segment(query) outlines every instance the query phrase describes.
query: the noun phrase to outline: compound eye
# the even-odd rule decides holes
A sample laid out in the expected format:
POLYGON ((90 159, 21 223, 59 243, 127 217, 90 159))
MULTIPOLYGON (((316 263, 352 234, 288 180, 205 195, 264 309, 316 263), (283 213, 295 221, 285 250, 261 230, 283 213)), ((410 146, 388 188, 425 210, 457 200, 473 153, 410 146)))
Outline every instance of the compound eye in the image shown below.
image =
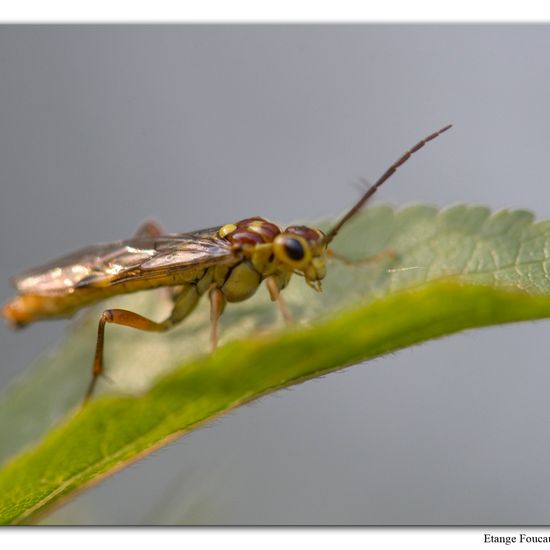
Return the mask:
POLYGON ((298 239, 292 238, 285 239, 284 247, 286 254, 291 260, 299 262, 304 258, 305 254, 304 248, 298 239))
POLYGON ((275 254, 279 260, 294 267, 299 269, 302 268, 311 261, 311 252, 308 243, 302 238, 298 236, 279 235, 274 242, 274 250, 275 254))

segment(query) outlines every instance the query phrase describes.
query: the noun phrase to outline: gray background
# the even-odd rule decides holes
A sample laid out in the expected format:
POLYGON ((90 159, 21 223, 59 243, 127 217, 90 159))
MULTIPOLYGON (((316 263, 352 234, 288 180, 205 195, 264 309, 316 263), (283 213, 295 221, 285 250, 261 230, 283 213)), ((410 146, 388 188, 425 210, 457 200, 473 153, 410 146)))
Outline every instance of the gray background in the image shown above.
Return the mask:
MULTIPOLYGON (((190 230, 259 214, 283 223, 338 214, 358 196, 353 184, 362 175, 372 180, 415 140, 449 122, 456 124, 452 132, 414 158, 378 197, 398 205, 420 200, 442 206, 457 202, 482 203, 495 209, 517 205, 533 210, 539 218, 550 217, 548 152, 550 148, 550 28, 543 26, 392 26, 284 26, 0 27, 0 301, 9 299, 9 275, 86 244, 130 236, 144 218, 155 217, 170 231, 190 230)), ((483 524, 548 523, 550 508, 548 321, 478 330, 420 346, 270 396, 236 411, 121 472, 58 511, 52 520, 91 523, 143 523, 483 524)), ((1 364, 0 381, 2 388, 63 333, 65 322, 38 324, 16 334, 0 327, 1 364)))

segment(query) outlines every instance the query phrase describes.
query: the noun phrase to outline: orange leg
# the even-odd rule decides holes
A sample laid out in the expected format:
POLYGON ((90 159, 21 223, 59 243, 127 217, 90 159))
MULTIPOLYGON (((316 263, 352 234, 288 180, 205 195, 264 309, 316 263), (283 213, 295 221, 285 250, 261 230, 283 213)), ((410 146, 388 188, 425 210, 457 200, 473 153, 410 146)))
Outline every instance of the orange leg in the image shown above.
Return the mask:
POLYGON ((209 291, 210 305, 211 333, 211 339, 212 351, 216 350, 218 342, 218 323, 225 306, 225 299, 221 289, 214 287, 209 291))
POLYGON ((96 348, 92 370, 92 379, 85 395, 84 404, 90 399, 94 390, 98 377, 103 374, 103 368, 104 333, 106 323, 112 323, 152 332, 161 332, 167 330, 174 324, 170 318, 162 322, 158 323, 130 311, 121 309, 108 309, 103 312, 99 321, 96 348))
POLYGON ((174 303, 172 311, 169 317, 161 322, 155 322, 136 313, 127 310, 117 309, 109 309, 104 311, 100 318, 98 326, 98 332, 95 355, 92 370, 92 379, 85 395, 84 403, 90 398, 94 390, 98 378, 103 372, 104 367, 103 363, 104 335, 106 323, 112 323, 151 332, 162 332, 167 330, 183 320, 194 310, 200 298, 198 291, 195 285, 189 284, 178 288, 178 293, 174 297, 174 303))
POLYGON ((385 250, 375 255, 365 258, 354 260, 348 258, 334 251, 334 250, 330 248, 326 250, 328 256, 344 263, 345 265, 354 266, 368 265, 368 264, 377 262, 382 261, 386 259, 391 260, 396 259, 397 255, 393 250, 385 250))
POLYGON ((284 300, 280 292, 278 285, 273 277, 267 277, 265 280, 266 284, 271 300, 277 302, 277 305, 286 323, 292 323, 292 317, 284 300))

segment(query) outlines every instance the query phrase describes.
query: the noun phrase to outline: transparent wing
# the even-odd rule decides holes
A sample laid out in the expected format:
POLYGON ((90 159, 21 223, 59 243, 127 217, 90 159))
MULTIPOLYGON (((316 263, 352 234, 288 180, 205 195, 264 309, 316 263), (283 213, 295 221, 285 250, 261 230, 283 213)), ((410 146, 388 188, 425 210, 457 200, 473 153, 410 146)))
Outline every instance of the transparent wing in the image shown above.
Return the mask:
POLYGON ((219 228, 211 228, 191 233, 152 237, 142 236, 127 240, 108 244, 99 244, 82 249, 42 266, 25 272, 12 279, 13 283, 20 293, 44 294, 66 292, 76 288, 110 285, 137 278, 152 277, 159 273, 166 273, 172 270, 198 269, 218 263, 230 263, 235 257, 228 242, 216 235, 219 228))

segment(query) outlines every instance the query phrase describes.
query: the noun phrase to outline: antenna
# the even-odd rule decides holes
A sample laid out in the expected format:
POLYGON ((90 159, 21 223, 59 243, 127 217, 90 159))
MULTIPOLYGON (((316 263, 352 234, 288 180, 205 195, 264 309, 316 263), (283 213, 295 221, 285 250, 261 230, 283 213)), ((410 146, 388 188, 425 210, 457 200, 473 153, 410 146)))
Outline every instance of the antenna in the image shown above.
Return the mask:
POLYGON ((324 239, 324 243, 327 244, 331 242, 340 230, 351 218, 357 214, 360 210, 384 182, 388 180, 400 166, 406 162, 410 157, 425 145, 452 127, 450 124, 424 138, 399 158, 396 162, 392 164, 380 178, 366 192, 360 199, 347 213, 329 232, 324 239))

